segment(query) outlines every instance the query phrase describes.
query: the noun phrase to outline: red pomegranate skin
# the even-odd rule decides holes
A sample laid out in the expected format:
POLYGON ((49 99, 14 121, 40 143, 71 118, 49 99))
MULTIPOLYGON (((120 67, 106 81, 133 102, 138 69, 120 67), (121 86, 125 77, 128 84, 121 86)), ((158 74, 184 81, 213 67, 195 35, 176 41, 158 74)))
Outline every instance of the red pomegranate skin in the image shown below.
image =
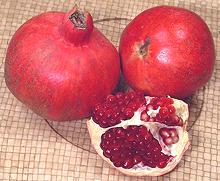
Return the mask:
POLYGON ((123 32, 121 37, 119 50, 122 64, 122 70, 126 81, 131 87, 137 90, 141 90, 152 96, 158 96, 169 95, 178 98, 183 98, 191 95, 200 88, 206 84, 211 77, 213 70, 215 59, 215 51, 212 36, 208 27, 202 19, 195 13, 182 8, 167 6, 159 6, 144 11, 132 20, 127 26, 123 32))
POLYGON ((116 86, 119 79, 120 69, 120 63, 119 56, 115 47, 104 36, 98 29, 94 27, 91 15, 87 11, 81 19, 79 17, 81 12, 75 7, 68 13, 60 12, 47 12, 32 18, 21 26, 16 32, 12 38, 8 47, 5 63, 5 80, 8 87, 15 97, 25 104, 36 113, 45 118, 57 121, 75 120, 84 118, 90 116, 92 107, 98 102, 102 101, 107 95, 113 91, 116 86), (82 26, 83 18, 85 27, 76 27, 69 18, 74 12, 78 13, 78 18, 75 19, 77 25, 82 26))

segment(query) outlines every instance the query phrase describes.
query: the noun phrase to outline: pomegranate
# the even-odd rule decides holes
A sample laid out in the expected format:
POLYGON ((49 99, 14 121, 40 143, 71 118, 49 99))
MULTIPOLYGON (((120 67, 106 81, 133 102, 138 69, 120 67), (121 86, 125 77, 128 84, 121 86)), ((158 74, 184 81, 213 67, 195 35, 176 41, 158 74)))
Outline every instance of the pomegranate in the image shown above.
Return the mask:
POLYGON ((105 37, 98 29, 94 27, 92 17, 89 12, 84 12, 80 10, 75 6, 69 13, 59 12, 47 12, 34 17, 22 25, 16 32, 12 38, 8 47, 5 63, 5 80, 8 87, 15 97, 25 104, 36 113, 45 118, 58 121, 62 121, 79 119, 87 117, 91 115, 91 109, 96 103, 104 100, 106 96, 112 92, 116 86, 119 79, 120 69, 120 63, 119 56, 115 47, 105 37))
POLYGON ((189 144, 188 134, 186 130, 188 115, 189 117, 188 105, 182 101, 168 97, 153 97, 145 96, 139 92, 130 92, 126 93, 118 93, 115 95, 108 96, 104 102, 96 105, 93 111, 93 115, 91 119, 87 121, 87 125, 93 146, 100 156, 112 166, 122 172, 128 175, 141 176, 159 176, 171 171, 180 161, 184 152, 188 149, 190 142, 189 144))
POLYGON ((169 95, 176 98, 184 98, 189 96, 206 84, 212 75, 215 58, 215 50, 212 36, 208 27, 202 19, 195 13, 185 9, 171 6, 159 6, 144 11, 132 20, 123 31, 120 41, 119 51, 120 53, 122 65, 122 70, 126 81, 134 90, 141 90, 152 96, 160 96, 169 95))

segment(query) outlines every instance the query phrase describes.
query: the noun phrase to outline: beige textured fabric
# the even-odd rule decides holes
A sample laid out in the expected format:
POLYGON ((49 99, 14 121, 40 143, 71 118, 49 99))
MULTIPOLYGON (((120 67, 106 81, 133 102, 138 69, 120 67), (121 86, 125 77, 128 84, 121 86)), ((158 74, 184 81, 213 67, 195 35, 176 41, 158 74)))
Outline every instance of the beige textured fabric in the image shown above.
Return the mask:
MULTIPOLYGON (((131 181, 158 180, 196 180, 201 181, 216 180, 220 180, 220 135, 220 94, 220 0, 108 0, 83 0, 79 1, 63 0, 0 0, 0 110, 0 180, 37 181, 73 181, 84 180, 88 181, 93 180, 114 181, 121 180, 131 181), (214 72, 211 81, 192 98, 190 110, 191 114, 189 122, 190 138, 192 144, 190 148, 186 153, 178 167, 172 172, 162 177, 143 177, 139 178, 126 176, 111 168, 96 154, 91 146, 87 130, 85 124, 85 120, 61 123, 47 122, 43 119, 35 114, 25 106, 15 99, 6 87, 4 80, 4 62, 7 46, 10 39, 15 31, 20 25, 33 16, 43 12, 53 10, 68 11, 75 3, 91 12, 95 20, 106 18, 111 18, 118 17, 131 19, 145 9, 158 5, 174 5, 191 9, 203 17, 212 31, 215 42, 217 54, 217 59, 214 72)), ((127 20, 115 21, 108 21, 96 23, 97 26, 117 47, 120 34, 129 21, 127 20)))

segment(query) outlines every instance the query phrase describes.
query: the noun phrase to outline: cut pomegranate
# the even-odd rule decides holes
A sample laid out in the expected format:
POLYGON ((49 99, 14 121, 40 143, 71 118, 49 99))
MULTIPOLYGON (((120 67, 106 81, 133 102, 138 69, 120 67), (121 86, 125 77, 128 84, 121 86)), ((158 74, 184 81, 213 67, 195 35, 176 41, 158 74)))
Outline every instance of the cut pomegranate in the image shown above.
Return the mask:
POLYGON ((107 162, 120 171, 128 175, 145 176, 157 176, 162 175, 172 170, 179 162, 184 152, 188 149, 189 143, 188 134, 186 131, 187 120, 189 115, 188 109, 188 105, 182 101, 168 97, 146 97, 140 92, 132 92, 124 93, 120 92, 115 95, 109 95, 103 103, 96 105, 93 111, 93 115, 91 119, 87 121, 87 124, 91 139, 91 141, 99 155, 107 162))

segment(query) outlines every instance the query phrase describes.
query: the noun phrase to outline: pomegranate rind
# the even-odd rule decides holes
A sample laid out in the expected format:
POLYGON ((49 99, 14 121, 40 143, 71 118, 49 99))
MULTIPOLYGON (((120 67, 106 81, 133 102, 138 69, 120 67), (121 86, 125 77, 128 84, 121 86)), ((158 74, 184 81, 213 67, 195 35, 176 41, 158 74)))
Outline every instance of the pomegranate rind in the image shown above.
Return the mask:
MULTIPOLYGON (((179 139, 178 143, 175 144, 175 154, 173 158, 167 165, 165 168, 151 168, 146 166, 140 167, 134 167, 130 169, 126 169, 119 167, 115 167, 111 161, 103 155, 103 151, 100 146, 101 140, 101 135, 105 133, 108 129, 115 127, 126 127, 129 125, 145 125, 146 127, 150 126, 146 124, 153 124, 157 125, 159 123, 147 123, 140 120, 137 120, 137 116, 133 115, 135 116, 130 120, 121 122, 120 124, 110 127, 106 128, 102 128, 91 119, 87 121, 87 126, 92 144, 96 151, 102 159, 109 163, 112 167, 127 175, 134 176, 160 176, 165 174, 173 170, 181 160, 182 157, 185 152, 189 147, 190 145, 188 133, 185 129, 186 129, 188 117, 189 117, 188 105, 184 102, 180 100, 174 99, 172 100, 174 100, 174 104, 173 104, 176 109, 176 111, 177 115, 181 117, 183 120, 183 127, 174 126, 176 129, 181 129, 181 134, 179 135, 180 139, 179 139)), ((146 100, 150 100, 152 97, 145 96, 146 100)), ((139 116, 138 110, 135 114, 139 116)), ((173 126, 169 126, 169 127, 173 127, 173 126)))

